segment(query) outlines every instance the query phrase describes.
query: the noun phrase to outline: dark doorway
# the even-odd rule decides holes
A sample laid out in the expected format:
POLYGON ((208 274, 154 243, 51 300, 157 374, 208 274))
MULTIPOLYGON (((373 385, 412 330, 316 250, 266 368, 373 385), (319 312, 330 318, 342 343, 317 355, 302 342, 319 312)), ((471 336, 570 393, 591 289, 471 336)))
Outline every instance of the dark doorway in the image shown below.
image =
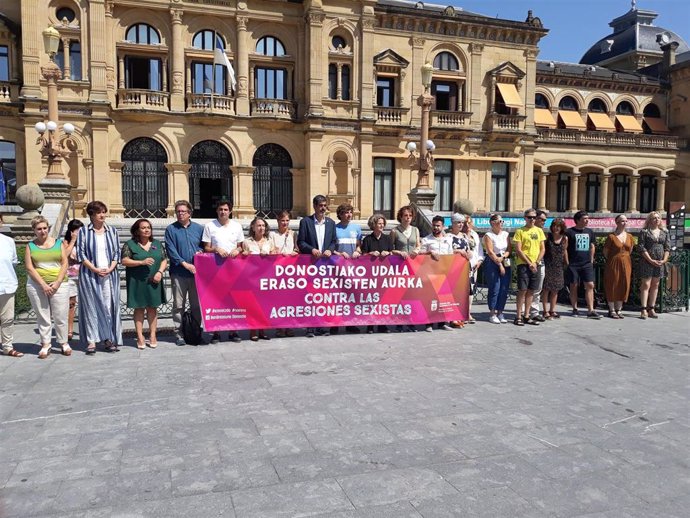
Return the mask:
POLYGON ((190 152, 189 161, 191 166, 189 175, 190 201, 193 207, 193 217, 212 218, 216 216, 215 207, 217 202, 221 200, 233 201, 232 178, 230 168, 232 161, 229 151, 219 142, 207 140, 197 143, 190 152))
POLYGON ((253 176, 253 197, 254 205, 257 215, 273 219, 282 210, 292 210, 293 199, 292 182, 292 174, 290 170, 292 166, 292 160, 287 150, 276 144, 265 144, 258 148, 253 158, 253 164, 255 168, 253 176))

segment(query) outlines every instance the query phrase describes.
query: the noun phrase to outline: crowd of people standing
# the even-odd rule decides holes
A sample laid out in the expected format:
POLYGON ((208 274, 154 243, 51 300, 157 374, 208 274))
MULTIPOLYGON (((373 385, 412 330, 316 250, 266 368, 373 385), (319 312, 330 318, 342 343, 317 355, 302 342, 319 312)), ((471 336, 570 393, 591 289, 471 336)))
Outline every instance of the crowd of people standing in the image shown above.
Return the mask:
MULTIPOLYGON (((191 220, 192 207, 185 199, 175 203, 175 222, 166 228, 164 240, 156 240, 150 220, 138 219, 130 229, 131 237, 121 248, 117 229, 106 223, 107 207, 97 200, 86 205, 89 224, 70 220, 64 239, 51 237, 49 223, 43 216, 36 216, 31 223, 35 238, 26 245, 27 296, 36 315, 40 346, 38 357, 44 360, 51 352, 53 330, 62 355, 72 355, 73 320, 79 302, 79 342, 89 356, 95 354, 99 343, 103 351, 117 353, 122 343, 119 265, 125 266, 127 307, 133 309, 138 349, 156 348, 158 308, 167 301, 163 281, 164 271, 169 270, 177 346, 186 345, 181 326, 186 305, 198 326, 202 322, 195 280, 194 256, 205 251, 232 260, 240 255, 307 254, 317 258, 335 255, 355 259, 363 255, 383 257, 393 254, 406 258, 425 253, 436 259, 439 255, 460 254, 469 261, 469 311, 466 321, 439 322, 438 327, 446 331, 476 322, 470 311, 481 265, 488 290, 489 323, 506 324, 505 309, 515 260, 517 291, 515 326, 534 325, 561 317, 556 311, 557 296, 566 284, 569 288, 572 316, 578 316, 579 288, 583 286, 587 318, 601 319, 595 308, 594 275, 595 233, 588 227, 589 215, 583 210, 574 215, 575 226, 568 228, 562 218, 554 218, 547 234, 544 229, 548 214, 531 208, 524 212, 525 224, 510 237, 501 214, 490 215, 490 230, 481 238, 473 228, 472 215, 455 213, 447 230, 443 216, 434 216, 430 235, 423 237, 413 223, 417 214, 412 206, 402 207, 397 214, 398 225, 386 234, 387 221, 384 215, 376 213, 367 220, 371 233, 362 238, 361 226, 352 222, 354 210, 348 203, 337 207, 338 223, 326 216, 328 205, 326 197, 319 195, 313 199, 314 214, 301 219, 297 234, 289 228, 291 214, 284 210, 277 215, 277 230, 271 232, 265 218, 253 218, 246 239, 241 225, 232 218, 232 203, 222 200, 216 207, 217 218, 203 226, 191 220), (148 339, 143 328, 145 320, 148 324, 148 339)), ((658 318, 655 309, 660 277, 664 276, 670 250, 669 236, 658 213, 649 213, 638 239, 641 319, 658 318)), ((610 319, 623 319, 622 308, 630 293, 634 239, 626 229, 627 217, 622 213, 615 218, 616 229, 606 237, 603 249, 605 259, 604 286, 610 319)), ((14 268, 18 261, 14 240, 0 234, 0 325, 3 353, 14 358, 24 356, 11 344, 17 277, 14 268)), ((338 332, 338 328, 306 328, 307 338, 338 332)), ((264 329, 249 330, 251 341, 271 340, 264 329)), ((387 325, 369 326, 367 332, 391 332, 387 325)), ((292 329, 277 329, 276 337, 294 336, 292 329)), ((415 326, 398 326, 397 331, 416 331, 415 326)), ((235 331, 227 338, 235 343, 242 340, 235 331)), ((212 334, 211 344, 221 341, 220 333, 212 334)), ((348 326, 346 332, 359 332, 358 327, 348 326)), ((432 323, 423 330, 433 332, 432 323)))

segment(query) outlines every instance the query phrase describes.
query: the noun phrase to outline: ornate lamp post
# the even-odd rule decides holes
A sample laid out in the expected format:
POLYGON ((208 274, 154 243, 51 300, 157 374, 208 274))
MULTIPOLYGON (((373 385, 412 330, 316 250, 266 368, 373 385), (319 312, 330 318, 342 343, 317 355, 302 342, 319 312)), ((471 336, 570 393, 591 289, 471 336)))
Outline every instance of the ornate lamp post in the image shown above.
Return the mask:
MULTIPOLYGON (((60 39, 60 33, 52 27, 48 27, 43 32, 43 36, 45 51, 50 57, 50 62, 45 66, 41 68, 42 76, 47 82, 48 104, 48 121, 36 123, 35 128, 39 135, 36 143, 40 146, 41 154, 48 159, 48 171, 46 176, 39 185, 46 191, 64 191, 65 187, 69 190, 69 183, 62 169, 62 159, 68 157, 74 149, 74 144, 70 137, 75 128, 71 123, 63 123, 62 130, 67 137, 61 140, 58 125, 58 101, 57 80, 62 77, 62 73, 54 58, 58 50, 60 39)), ((56 196, 62 198, 65 196, 56 196)))
POLYGON ((428 62, 421 67, 422 83, 424 87, 424 91, 417 100, 417 104, 421 107, 422 114, 421 125, 421 132, 419 156, 416 156, 417 146, 416 142, 408 142, 407 149, 410 153, 409 157, 410 167, 418 172, 418 177, 416 185, 408 195, 410 201, 425 210, 432 210, 436 194, 430 187, 430 173, 433 173, 434 162, 433 153, 436 145, 429 138, 430 110, 435 98, 429 92, 434 69, 432 65, 428 62))

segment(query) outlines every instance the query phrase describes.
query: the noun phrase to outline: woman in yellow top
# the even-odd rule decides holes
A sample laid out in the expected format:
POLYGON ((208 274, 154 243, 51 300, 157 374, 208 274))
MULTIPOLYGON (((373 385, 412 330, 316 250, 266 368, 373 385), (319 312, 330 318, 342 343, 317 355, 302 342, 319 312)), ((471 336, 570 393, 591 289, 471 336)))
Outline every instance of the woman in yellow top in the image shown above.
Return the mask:
POLYGON ((67 326, 67 321, 69 306, 69 289, 66 283, 63 284, 68 266, 68 258, 62 246, 62 240, 53 238, 49 234, 49 223, 43 216, 37 216, 32 219, 31 225, 35 235, 35 239, 26 245, 25 262, 28 276, 26 290, 33 309, 36 314, 41 347, 38 357, 42 359, 47 358, 51 351, 52 320, 55 326, 57 342, 61 347, 63 355, 70 356, 72 351, 68 343, 67 326))

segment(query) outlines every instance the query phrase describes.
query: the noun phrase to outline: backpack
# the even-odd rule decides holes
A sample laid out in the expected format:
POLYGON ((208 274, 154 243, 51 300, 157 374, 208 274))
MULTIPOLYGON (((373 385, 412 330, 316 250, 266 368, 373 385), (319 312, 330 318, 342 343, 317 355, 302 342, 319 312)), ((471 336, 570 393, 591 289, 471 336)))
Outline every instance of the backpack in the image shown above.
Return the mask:
POLYGON ((203 344, 202 330, 199 323, 194 316, 191 310, 187 310, 183 313, 182 318, 181 332, 183 340, 189 345, 198 345, 203 344))

